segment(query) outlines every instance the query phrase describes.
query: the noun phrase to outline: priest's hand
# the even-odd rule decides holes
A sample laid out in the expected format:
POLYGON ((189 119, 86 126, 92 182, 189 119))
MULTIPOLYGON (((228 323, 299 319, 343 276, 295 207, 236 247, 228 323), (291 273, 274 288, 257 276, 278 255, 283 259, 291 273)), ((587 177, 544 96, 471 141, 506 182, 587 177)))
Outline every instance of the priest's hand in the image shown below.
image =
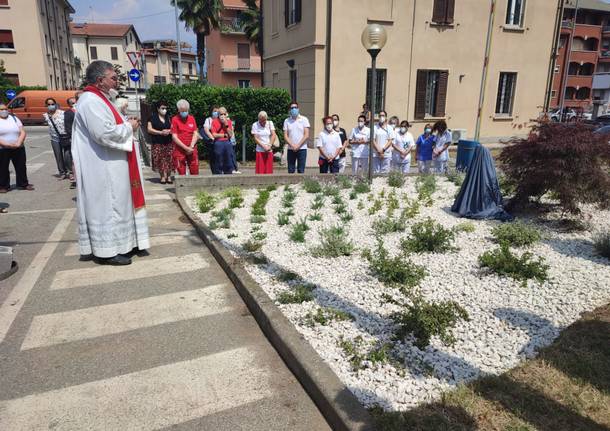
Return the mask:
POLYGON ((137 131, 137 130, 140 125, 140 121, 136 119, 132 118, 131 117, 128 121, 134 132, 137 131))

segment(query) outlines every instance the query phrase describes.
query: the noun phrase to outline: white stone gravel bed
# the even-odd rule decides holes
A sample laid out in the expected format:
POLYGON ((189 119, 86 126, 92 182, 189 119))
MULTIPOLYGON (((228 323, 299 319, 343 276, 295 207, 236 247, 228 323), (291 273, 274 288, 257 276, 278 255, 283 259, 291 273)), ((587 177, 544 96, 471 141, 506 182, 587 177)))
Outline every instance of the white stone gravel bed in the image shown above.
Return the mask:
MULTIPOLYGON (((298 304, 278 305, 281 310, 365 406, 379 405, 389 410, 407 410, 421 403, 439 399, 442 392, 486 374, 499 374, 534 356, 539 348, 549 345, 564 328, 579 318, 580 314, 610 302, 610 262, 594 253, 591 232, 561 233, 540 224, 544 239, 531 247, 514 250, 520 255, 524 250, 543 257, 549 265, 550 280, 541 284, 531 280, 525 288, 520 282, 483 272, 478 265, 478 256, 496 247, 489 232, 497 221, 474 221, 475 233, 458 233, 456 241, 459 250, 445 254, 414 254, 411 261, 425 266, 429 273, 420 286, 423 296, 430 302, 454 300, 468 311, 471 321, 461 321, 453 331, 458 341, 451 347, 444 346, 436 337, 423 352, 408 340, 395 344, 392 353, 397 362, 376 364, 366 363, 364 369, 354 371, 339 344, 341 339, 351 340, 361 335, 370 348, 375 341, 387 342, 391 339, 395 326, 388 316, 398 307, 384 302, 381 295, 397 291, 385 286, 370 274, 367 261, 359 255, 362 249, 375 247, 376 242, 370 226, 373 219, 385 217, 386 207, 372 217, 367 213, 372 201, 367 194, 349 201, 349 188, 341 193, 355 218, 346 224, 357 250, 351 257, 327 259, 311 257, 310 249, 319 242, 318 229, 339 223, 329 197, 322 211, 323 221, 308 221, 310 227, 304 244, 293 243, 288 237, 290 226, 279 227, 277 223, 283 191, 282 186, 272 193, 267 209, 267 221, 260 226, 268 235, 262 252, 271 263, 262 265, 246 264, 247 270, 273 300, 290 286, 273 277, 282 268, 298 273, 301 278, 318 286, 314 291, 315 301, 298 304), (306 324, 304 316, 322 306, 348 311, 356 318, 352 321, 334 321, 326 326, 306 324), (359 200, 364 200, 365 209, 357 210, 359 200)), ((256 189, 244 190, 245 205, 237 210, 230 229, 218 229, 214 232, 234 254, 242 254, 241 245, 251 236, 250 209, 257 196, 256 189)), ((458 187, 439 177, 432 207, 420 207, 420 213, 409 224, 430 216, 447 228, 466 221, 457 217, 449 211, 458 187)), ((298 191, 291 222, 314 212, 309 208, 314 195, 306 193, 300 184, 291 188, 298 191)), ((584 216, 593 231, 610 229, 610 213, 586 207, 584 216)), ((407 236, 410 230, 408 226, 406 232, 385 235, 385 245, 392 254, 398 254, 400 238, 407 236)), ((411 198, 416 197, 415 177, 408 177, 405 186, 397 190, 399 197, 404 193, 411 198)), ((374 179, 372 192, 376 198, 382 189, 391 190, 384 178, 374 179)), ((211 221, 211 213, 198 214, 204 223, 211 221)), ((187 202, 197 211, 193 196, 187 202)), ((216 209, 226 206, 226 199, 218 204, 216 209)))

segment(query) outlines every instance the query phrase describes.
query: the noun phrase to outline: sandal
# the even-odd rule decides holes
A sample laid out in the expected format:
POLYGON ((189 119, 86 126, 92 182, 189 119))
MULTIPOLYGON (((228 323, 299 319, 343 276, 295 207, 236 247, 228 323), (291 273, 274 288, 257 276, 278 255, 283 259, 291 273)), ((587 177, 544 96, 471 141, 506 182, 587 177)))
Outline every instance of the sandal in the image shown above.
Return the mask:
POLYGON ((162 184, 167 184, 167 180, 161 179, 160 182, 162 184))

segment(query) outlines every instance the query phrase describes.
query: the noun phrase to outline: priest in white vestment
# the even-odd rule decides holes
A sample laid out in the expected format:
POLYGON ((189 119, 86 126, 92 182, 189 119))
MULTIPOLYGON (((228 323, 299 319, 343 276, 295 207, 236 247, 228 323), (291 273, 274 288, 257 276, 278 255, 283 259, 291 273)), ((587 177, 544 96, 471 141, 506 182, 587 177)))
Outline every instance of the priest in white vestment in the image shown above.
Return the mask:
POLYGON ((111 101, 117 94, 118 78, 111 63, 103 61, 95 61, 87 67, 85 78, 88 84, 77 103, 73 131, 72 148, 77 186, 77 204, 79 220, 79 249, 83 259, 94 258, 100 264, 125 265, 132 263, 130 256, 133 251, 146 255, 149 244, 148 228, 138 147, 134 143, 134 132, 140 126, 137 119, 126 119, 119 114, 111 101))

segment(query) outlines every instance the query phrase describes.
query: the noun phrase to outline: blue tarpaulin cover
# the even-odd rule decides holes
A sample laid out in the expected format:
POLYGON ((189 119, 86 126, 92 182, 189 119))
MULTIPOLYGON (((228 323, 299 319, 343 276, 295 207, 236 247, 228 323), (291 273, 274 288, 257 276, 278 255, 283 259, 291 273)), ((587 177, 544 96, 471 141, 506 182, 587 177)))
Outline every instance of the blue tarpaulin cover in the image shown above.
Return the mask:
POLYGON ((504 210, 502 206, 503 202, 494 162, 489 150, 480 144, 476 149, 474 156, 468 170, 467 174, 451 210, 463 217, 475 219, 496 219, 505 221, 512 220, 513 217, 504 210))

